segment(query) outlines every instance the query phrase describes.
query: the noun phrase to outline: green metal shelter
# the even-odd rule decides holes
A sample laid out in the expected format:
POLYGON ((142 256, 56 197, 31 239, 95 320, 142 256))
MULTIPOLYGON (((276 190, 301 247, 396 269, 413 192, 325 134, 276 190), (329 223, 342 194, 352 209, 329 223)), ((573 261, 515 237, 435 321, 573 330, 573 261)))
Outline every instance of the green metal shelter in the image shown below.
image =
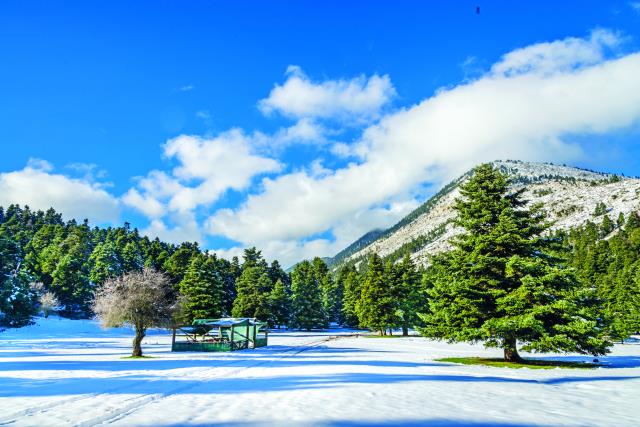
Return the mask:
POLYGON ((267 324, 252 318, 222 318, 220 319, 195 319, 192 324, 174 329, 172 341, 172 351, 190 351, 223 352, 262 347, 267 346, 268 336, 267 324))

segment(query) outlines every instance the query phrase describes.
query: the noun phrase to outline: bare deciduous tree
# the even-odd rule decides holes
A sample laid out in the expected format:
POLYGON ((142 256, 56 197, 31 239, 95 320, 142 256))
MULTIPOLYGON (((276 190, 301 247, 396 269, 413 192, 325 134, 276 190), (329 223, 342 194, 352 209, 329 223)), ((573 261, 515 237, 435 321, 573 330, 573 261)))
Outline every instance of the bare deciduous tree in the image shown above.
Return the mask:
POLYGON ((135 330, 132 357, 142 357, 141 343, 146 334, 146 330, 151 327, 165 327, 171 324, 172 314, 171 285, 168 277, 160 272, 145 268, 142 272, 135 271, 107 280, 96 292, 93 309, 97 316, 105 327, 117 327, 127 324, 133 326, 135 330))
POLYGON ((59 309, 60 304, 59 301, 53 292, 45 291, 39 298, 40 308, 43 313, 46 319, 50 313, 59 309))

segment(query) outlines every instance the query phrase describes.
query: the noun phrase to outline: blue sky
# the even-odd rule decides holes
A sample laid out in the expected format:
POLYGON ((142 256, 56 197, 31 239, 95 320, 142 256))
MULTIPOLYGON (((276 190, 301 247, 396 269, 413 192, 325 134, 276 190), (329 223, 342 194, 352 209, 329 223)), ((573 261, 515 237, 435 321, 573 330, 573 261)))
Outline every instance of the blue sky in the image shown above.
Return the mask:
POLYGON ((288 263, 314 255, 331 255, 371 228, 389 226, 418 205, 442 183, 480 161, 506 157, 561 162, 602 170, 640 176, 637 54, 640 49, 640 3, 631 1, 521 2, 496 1, 416 2, 208 2, 58 2, 5 1, 0 4, 0 119, 4 152, 0 159, 0 204, 17 202, 40 208, 52 205, 69 216, 86 217, 99 224, 130 222, 147 234, 175 241, 195 240, 228 256, 245 246, 257 244, 270 257, 288 263))

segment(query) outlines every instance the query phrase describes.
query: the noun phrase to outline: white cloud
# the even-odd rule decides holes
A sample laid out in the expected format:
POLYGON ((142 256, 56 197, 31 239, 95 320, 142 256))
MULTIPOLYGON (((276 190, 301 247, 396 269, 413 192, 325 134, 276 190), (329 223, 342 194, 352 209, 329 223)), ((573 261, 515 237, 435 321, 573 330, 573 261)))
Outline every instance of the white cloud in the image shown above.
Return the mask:
POLYGON ((292 126, 280 129, 272 138, 275 144, 286 145, 297 142, 306 143, 320 143, 325 141, 323 134, 326 132, 323 127, 310 118, 302 118, 292 126))
POLYGON ((106 178, 107 174, 105 170, 98 168, 98 165, 91 163, 86 163, 77 162, 66 165, 65 167, 81 175, 81 178, 86 181, 93 182, 103 187, 109 187, 113 185, 110 183, 99 182, 98 180, 106 178))
MULTIPOLYGON (((164 155, 168 158, 177 160, 178 164, 172 171, 171 175, 155 170, 150 172, 146 177, 140 178, 136 188, 130 189, 123 197, 123 203, 141 212, 150 218, 157 219, 171 212, 187 213, 200 206, 207 206, 219 199, 229 189, 241 191, 249 186, 253 177, 260 174, 280 171, 281 164, 276 160, 253 153, 251 138, 239 130, 234 129, 211 138, 183 135, 169 140, 164 146, 164 155)), ((163 230, 160 224, 156 224, 156 230, 163 230)))
POLYGON ((630 7, 636 12, 640 13, 640 2, 638 1, 633 1, 629 3, 630 7))
POLYGON ((258 105, 261 111, 266 114, 277 112, 289 117, 298 118, 308 117, 325 118, 345 118, 370 119, 378 116, 382 107, 386 105, 395 95, 395 90, 387 75, 380 76, 376 74, 368 78, 363 75, 349 80, 329 80, 321 82, 315 82, 309 79, 298 66, 290 66, 287 70, 287 80, 281 85, 275 85, 268 97, 260 101, 258 105))
POLYGON ((275 133, 268 135, 261 132, 254 132, 250 137, 251 145, 257 147, 271 151, 277 151, 292 145, 321 145, 328 142, 324 135, 329 132, 321 125, 311 118, 300 118, 293 126, 279 128, 275 133))
MULTIPOLYGON (((324 257, 332 256, 372 229, 389 227, 405 216, 418 206, 418 202, 414 198, 395 202, 386 207, 378 207, 367 209, 345 218, 333 228, 334 238, 284 239, 273 239, 262 242, 247 243, 246 247, 256 243, 267 260, 277 259, 283 266, 288 267, 303 259, 309 259, 317 256, 324 257)), ((234 256, 242 256, 243 247, 233 247, 233 248, 213 251, 220 256, 229 259, 234 256)))
POLYGON ((166 210, 163 204, 156 198, 148 194, 142 194, 134 188, 127 191, 122 197, 122 202, 126 205, 135 209, 142 213, 149 218, 160 218, 166 214, 166 210))
MULTIPOLYGON (((487 74, 476 80, 438 93, 416 105, 382 118, 379 123, 367 129, 353 150, 361 155, 360 162, 320 175, 311 171, 296 171, 273 178, 263 179, 261 192, 250 195, 239 208, 218 210, 208 221, 208 232, 223 235, 248 245, 256 244, 264 248, 279 246, 283 259, 306 256, 308 246, 320 251, 337 245, 322 239, 304 240, 331 229, 339 242, 348 240, 342 236, 356 234, 350 226, 373 214, 372 208, 394 200, 426 182, 439 184, 482 162, 502 158, 560 162, 578 158, 583 154, 579 146, 571 143, 571 134, 601 134, 629 126, 640 121, 640 53, 606 59, 605 51, 617 44, 619 39, 612 33, 599 30, 586 39, 570 38, 556 42, 539 44, 509 53, 487 74)), ((287 105, 276 90, 288 87, 286 83, 273 90, 270 99, 280 99, 281 103, 274 102, 269 106, 287 105)), ((306 114, 305 107, 292 102, 289 114, 306 114)), ((337 152, 353 152, 337 146, 337 152)))
POLYGON ((183 212, 179 213, 174 213, 170 215, 173 225, 168 226, 165 220, 157 218, 151 220, 149 226, 141 231, 141 233, 148 236, 153 239, 157 237, 164 241, 176 244, 184 242, 196 242, 202 245, 203 241, 203 236, 199 226, 193 214, 188 212, 183 212))
POLYGON ((43 159, 35 158, 32 157, 28 159, 27 164, 27 168, 41 171, 45 172, 49 172, 53 170, 54 169, 53 165, 49 162, 43 159))
POLYGON ((195 89, 195 86, 192 84, 186 84, 188 85, 184 85, 180 87, 179 86, 179 91, 184 92, 189 92, 195 89))
POLYGON ((491 69, 494 74, 509 76, 525 73, 536 73, 547 74, 557 72, 566 72, 577 68, 602 62, 608 49, 614 48, 622 42, 619 35, 607 30, 599 29, 593 31, 588 39, 576 38, 572 37, 561 40, 536 44, 512 51, 502 57, 501 61, 495 64, 491 69))
POLYGON ((119 204, 116 198, 104 190, 102 185, 84 180, 70 178, 61 174, 52 173, 53 167, 49 162, 38 159, 30 159, 28 165, 22 170, 10 172, 0 173, 0 205, 16 204, 27 205, 34 209, 45 210, 52 207, 67 218, 74 218, 80 220, 87 218, 95 223, 117 222, 119 218, 119 204))
POLYGON ((187 211, 201 205, 206 205, 215 201, 228 189, 242 190, 250 184, 251 178, 258 174, 278 171, 281 165, 275 160, 257 155, 252 153, 250 144, 246 136, 242 131, 235 129, 210 139, 193 136, 182 135, 169 141, 164 148, 164 152, 167 157, 178 159, 180 165, 173 170, 173 176, 183 182, 189 182, 193 180, 198 180, 202 182, 195 186, 184 186, 174 193, 169 204, 173 210, 187 211))

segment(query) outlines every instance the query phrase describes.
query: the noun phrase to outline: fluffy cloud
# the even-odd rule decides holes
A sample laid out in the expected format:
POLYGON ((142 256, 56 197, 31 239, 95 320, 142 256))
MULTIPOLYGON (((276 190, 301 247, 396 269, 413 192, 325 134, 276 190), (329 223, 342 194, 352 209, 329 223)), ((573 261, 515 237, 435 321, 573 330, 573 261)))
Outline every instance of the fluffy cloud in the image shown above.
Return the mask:
POLYGON ((263 113, 268 114, 277 112, 288 117, 301 118, 306 117, 329 118, 352 118, 368 119, 377 117, 382 107, 387 104, 396 92, 388 76, 373 75, 367 79, 364 75, 348 80, 329 80, 322 82, 314 82, 308 78, 298 66, 290 66, 287 70, 287 80, 281 85, 275 85, 268 97, 259 102, 259 107, 263 113))
POLYGON ((279 128, 274 134, 268 135, 261 132, 254 132, 250 137, 252 145, 271 152, 280 150, 291 145, 321 145, 328 142, 324 135, 330 132, 312 118, 300 118, 293 126, 279 128))
MULTIPOLYGON (((481 162, 504 158, 561 162, 582 156, 580 146, 571 143, 571 135, 605 133, 629 126, 640 119, 640 53, 607 59, 606 52, 620 41, 612 32, 596 31, 585 39, 572 38, 550 43, 542 43, 514 51, 506 55, 486 74, 478 79, 438 93, 416 105, 386 116, 365 131, 360 141, 350 150, 338 146, 337 150, 360 153, 361 161, 319 176, 310 171, 298 171, 262 180, 262 192, 251 195, 239 208, 218 210, 208 221, 208 231, 249 244, 257 244, 266 247, 274 242, 286 242, 280 249, 283 255, 294 253, 304 256, 307 237, 331 230, 340 242, 349 231, 350 218, 370 215, 373 207, 384 205, 426 182, 438 185, 481 162)), ((324 103, 314 103, 312 94, 326 84, 312 84, 295 70, 283 86, 277 86, 262 106, 266 111, 279 110, 287 114, 300 116, 325 109, 324 103), (313 99, 308 103, 301 102, 305 98, 313 99), (297 99, 295 93, 306 93, 297 99)), ((323 239, 316 239, 314 250, 324 247, 323 239)))
POLYGON ((621 38, 611 31, 599 29, 592 32, 589 38, 585 39, 572 37, 561 40, 536 44, 512 51, 503 56, 501 60, 492 67, 492 72, 499 75, 510 76, 523 73, 530 73, 547 74, 557 72, 566 72, 586 66, 602 62, 607 51, 614 48, 620 44, 621 38))
POLYGON ((168 225, 165 220, 158 218, 152 219, 148 227, 142 230, 142 234, 149 236, 153 238, 157 237, 165 241, 177 244, 184 242, 197 242, 202 245, 203 241, 203 236, 200 227, 192 213, 186 212, 179 212, 170 214, 172 225, 168 225))
POLYGON ((253 177, 259 174, 278 171, 281 167, 280 163, 273 159, 254 154, 252 150, 252 139, 239 130, 235 129, 211 138, 204 138, 196 136, 182 135, 167 142, 164 147, 164 154, 167 158, 175 159, 178 163, 170 175, 160 171, 153 171, 138 181, 138 188, 131 189, 123 196, 123 202, 151 218, 156 219, 170 212, 187 213, 200 206, 206 206, 216 201, 227 190, 242 190, 248 187, 253 177))
MULTIPOLYGON (((377 228, 386 228, 391 226, 418 206, 418 202, 414 199, 401 200, 384 207, 377 207, 366 209, 344 218, 333 227, 332 238, 324 237, 297 239, 272 239, 258 243, 266 259, 278 259, 283 266, 290 266, 302 259, 309 259, 317 256, 324 257, 333 256, 367 232, 377 228)), ((242 256, 243 247, 234 247, 229 249, 213 251, 219 255, 228 259, 234 256, 242 256)))
POLYGON ((135 209, 142 213, 149 218, 160 218, 166 213, 165 206, 156 198, 148 194, 141 194, 137 189, 133 188, 122 196, 122 202, 126 205, 135 209))
POLYGON ((24 169, 12 172, 0 173, 0 205, 16 204, 27 205, 34 209, 40 209, 45 210, 51 207, 62 213, 67 218, 75 218, 79 220, 86 218, 90 219, 93 223, 117 222, 119 218, 119 203, 117 199, 104 190, 103 186, 99 184, 80 179, 73 179, 61 174, 52 173, 54 167, 44 160, 32 159, 24 169))

